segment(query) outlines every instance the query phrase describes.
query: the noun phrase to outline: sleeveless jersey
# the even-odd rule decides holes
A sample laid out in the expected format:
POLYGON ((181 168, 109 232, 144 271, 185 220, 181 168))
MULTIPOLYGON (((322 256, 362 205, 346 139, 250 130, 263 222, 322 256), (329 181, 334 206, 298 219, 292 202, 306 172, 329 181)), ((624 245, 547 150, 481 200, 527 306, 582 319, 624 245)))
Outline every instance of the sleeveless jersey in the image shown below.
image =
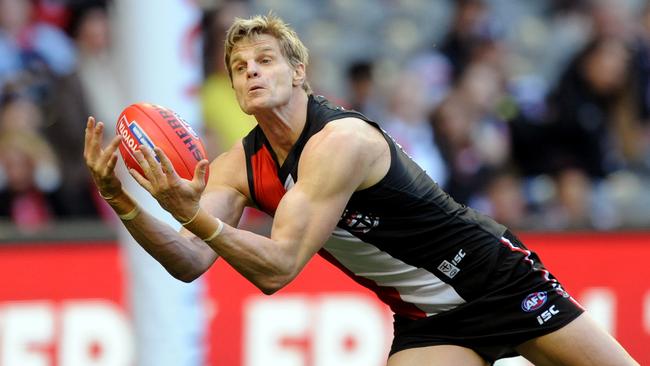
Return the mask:
POLYGON ((391 161, 387 174, 374 186, 355 192, 351 197, 333 234, 336 238, 326 243, 318 253, 362 285, 372 290, 397 314, 415 319, 434 315, 454 308, 483 294, 477 273, 471 274, 472 265, 478 267, 477 261, 464 260, 469 254, 482 260, 493 258, 493 251, 487 250, 492 244, 496 247, 506 228, 488 217, 457 203, 447 194, 407 155, 393 139, 374 122, 357 112, 333 105, 322 96, 309 96, 307 118, 304 129, 281 166, 260 127, 255 127, 243 140, 246 157, 248 183, 253 201, 258 208, 272 216, 284 194, 299 180, 298 165, 301 153, 308 140, 328 123, 341 118, 354 117, 365 121, 381 131, 389 146, 391 161))

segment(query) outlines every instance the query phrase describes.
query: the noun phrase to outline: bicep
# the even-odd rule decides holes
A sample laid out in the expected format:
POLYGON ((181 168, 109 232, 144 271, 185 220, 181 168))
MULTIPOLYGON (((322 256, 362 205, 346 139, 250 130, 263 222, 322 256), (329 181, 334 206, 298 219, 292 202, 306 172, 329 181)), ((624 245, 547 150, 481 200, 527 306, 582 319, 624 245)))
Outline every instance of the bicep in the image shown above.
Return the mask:
POLYGON ((278 207, 273 223, 271 238, 287 249, 295 259, 295 266, 298 272, 322 246, 332 233, 338 221, 348 199, 348 195, 342 194, 315 198, 310 192, 299 185, 295 185, 283 198, 278 207))
POLYGON ((299 172, 300 180, 286 193, 276 211, 271 238, 290 250, 296 258, 296 269, 301 269, 306 263, 322 246, 335 228, 351 196, 366 178, 370 169, 369 159, 361 150, 350 145, 347 139, 335 135, 330 138, 325 137, 321 144, 314 144, 311 151, 306 150, 300 163, 299 172))

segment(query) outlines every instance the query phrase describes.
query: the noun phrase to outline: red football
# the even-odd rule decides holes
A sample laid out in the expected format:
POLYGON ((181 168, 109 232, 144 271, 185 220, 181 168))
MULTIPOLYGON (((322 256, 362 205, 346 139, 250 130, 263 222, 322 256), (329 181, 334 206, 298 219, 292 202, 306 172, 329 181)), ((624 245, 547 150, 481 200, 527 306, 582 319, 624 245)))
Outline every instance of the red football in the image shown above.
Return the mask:
MULTIPOLYGON (((171 162, 179 176, 189 180, 193 178, 196 164, 207 156, 203 145, 199 137, 187 122, 170 109, 157 105, 145 103, 136 103, 125 108, 120 115, 117 122, 116 131, 117 135, 121 135, 123 138, 119 148, 123 160, 128 168, 132 168, 143 174, 142 170, 133 154, 142 144, 151 148, 158 147, 162 150, 171 162)), ((208 171, 206 171, 206 183, 208 176, 208 171)))

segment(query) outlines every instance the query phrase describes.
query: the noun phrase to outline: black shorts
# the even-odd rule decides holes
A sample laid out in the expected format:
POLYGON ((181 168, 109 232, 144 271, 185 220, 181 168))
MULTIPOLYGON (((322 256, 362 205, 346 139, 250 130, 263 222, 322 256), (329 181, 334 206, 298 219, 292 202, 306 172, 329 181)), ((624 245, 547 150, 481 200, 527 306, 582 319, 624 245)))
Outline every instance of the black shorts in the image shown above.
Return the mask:
POLYGON ((390 355, 406 349, 438 345, 457 345, 472 349, 491 364, 499 358, 519 356, 514 348, 524 342, 560 329, 583 313, 584 309, 564 291, 561 285, 544 267, 535 253, 531 252, 510 232, 506 232, 499 245, 494 248, 499 251, 497 263, 486 264, 485 273, 474 273, 479 276, 489 276, 490 282, 499 284, 498 288, 489 290, 486 294, 448 311, 425 318, 415 320, 396 315, 394 317, 394 338, 390 355))

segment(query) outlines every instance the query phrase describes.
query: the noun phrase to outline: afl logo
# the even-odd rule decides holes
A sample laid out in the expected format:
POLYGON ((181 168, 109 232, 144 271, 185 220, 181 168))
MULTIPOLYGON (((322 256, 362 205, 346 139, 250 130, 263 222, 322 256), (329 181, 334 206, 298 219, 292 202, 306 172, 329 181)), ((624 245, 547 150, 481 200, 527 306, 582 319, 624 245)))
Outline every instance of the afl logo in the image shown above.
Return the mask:
POLYGON ((539 309, 545 304, 547 300, 547 296, 546 292, 535 292, 530 294, 522 301, 521 306, 522 310, 526 312, 532 312, 539 309))

